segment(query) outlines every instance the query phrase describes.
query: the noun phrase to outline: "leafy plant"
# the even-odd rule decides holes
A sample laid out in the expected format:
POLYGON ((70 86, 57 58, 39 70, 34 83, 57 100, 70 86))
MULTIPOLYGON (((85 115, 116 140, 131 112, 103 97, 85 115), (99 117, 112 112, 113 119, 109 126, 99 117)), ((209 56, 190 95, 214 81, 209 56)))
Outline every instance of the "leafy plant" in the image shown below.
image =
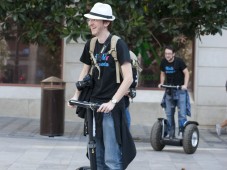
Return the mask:
MULTIPOLYGON (((146 58, 146 52, 142 51, 145 49, 157 57, 163 46, 163 45, 173 43, 179 48, 183 46, 185 41, 181 37, 191 40, 202 35, 209 35, 222 34, 222 29, 227 29, 227 5, 226 1, 210 0, 203 1, 199 0, 138 0, 100 0, 99 2, 107 3, 111 5, 116 19, 114 22, 112 30, 113 33, 121 36, 128 44, 130 49, 142 53, 143 58, 146 58)), ((16 35, 18 42, 32 43, 47 46, 50 56, 59 56, 55 53, 59 47, 59 39, 67 37, 67 42, 73 40, 77 41, 81 37, 84 41, 91 35, 85 18, 82 14, 89 12, 92 6, 99 1, 95 0, 39 0, 3 0, 0 5, 0 37, 16 35)))

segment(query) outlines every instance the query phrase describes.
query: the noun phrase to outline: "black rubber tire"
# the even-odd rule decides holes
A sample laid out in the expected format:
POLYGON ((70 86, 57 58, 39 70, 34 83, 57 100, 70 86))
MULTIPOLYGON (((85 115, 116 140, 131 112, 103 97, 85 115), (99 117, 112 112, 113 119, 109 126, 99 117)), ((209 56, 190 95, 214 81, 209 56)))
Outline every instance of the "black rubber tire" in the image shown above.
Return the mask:
POLYGON ((157 151, 161 151, 165 146, 165 145, 161 143, 162 135, 162 126, 160 121, 156 121, 151 130, 150 139, 150 143, 154 150, 157 151))
POLYGON ((185 152, 185 153, 189 154, 193 154, 196 150, 199 144, 199 131, 197 125, 193 124, 190 124, 186 126, 184 130, 183 141, 183 148, 185 152))
POLYGON ((83 167, 82 167, 75 169, 78 170, 91 170, 91 168, 87 166, 83 167))

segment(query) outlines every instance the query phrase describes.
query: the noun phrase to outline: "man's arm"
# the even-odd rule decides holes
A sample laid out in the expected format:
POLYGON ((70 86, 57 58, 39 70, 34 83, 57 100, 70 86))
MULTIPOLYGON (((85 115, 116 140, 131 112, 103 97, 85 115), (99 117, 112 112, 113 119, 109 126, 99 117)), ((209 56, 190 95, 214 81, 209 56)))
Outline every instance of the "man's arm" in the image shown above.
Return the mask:
POLYGON ((189 78, 189 72, 187 68, 186 67, 183 71, 184 75, 184 86, 183 84, 182 89, 185 89, 186 90, 188 86, 189 78))
MULTIPOLYGON (((112 98, 113 99, 117 101, 118 103, 125 94, 128 90, 133 81, 132 72, 132 70, 131 63, 127 62, 122 65, 121 64, 121 68, 123 76, 123 80, 120 86, 117 91, 112 98)), ((113 102, 109 101, 109 102, 102 104, 97 111, 98 112, 104 112, 108 113, 109 112, 114 108, 115 104, 113 102)))
POLYGON ((165 73, 162 71, 161 70, 160 77, 160 84, 158 86, 160 89, 162 84, 163 86, 165 79, 165 73))
POLYGON ((123 76, 123 81, 115 94, 112 98, 118 101, 122 100, 121 99, 125 94, 128 90, 133 81, 132 72, 131 64, 127 62, 128 63, 124 63, 121 67, 122 72, 123 76))

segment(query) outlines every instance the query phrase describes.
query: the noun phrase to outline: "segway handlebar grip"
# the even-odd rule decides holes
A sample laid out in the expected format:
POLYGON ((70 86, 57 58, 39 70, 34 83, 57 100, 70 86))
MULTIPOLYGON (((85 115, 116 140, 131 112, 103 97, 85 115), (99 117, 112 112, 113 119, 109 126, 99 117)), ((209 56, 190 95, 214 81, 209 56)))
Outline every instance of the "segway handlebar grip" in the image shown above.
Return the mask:
POLYGON ((177 89, 181 89, 182 87, 178 85, 177 86, 169 85, 161 85, 162 88, 166 88, 177 89))
POLYGON ((84 101, 80 101, 71 99, 70 101, 69 99, 69 104, 73 106, 75 106, 75 105, 80 107, 87 108, 98 109, 100 106, 100 104, 91 102, 84 101))

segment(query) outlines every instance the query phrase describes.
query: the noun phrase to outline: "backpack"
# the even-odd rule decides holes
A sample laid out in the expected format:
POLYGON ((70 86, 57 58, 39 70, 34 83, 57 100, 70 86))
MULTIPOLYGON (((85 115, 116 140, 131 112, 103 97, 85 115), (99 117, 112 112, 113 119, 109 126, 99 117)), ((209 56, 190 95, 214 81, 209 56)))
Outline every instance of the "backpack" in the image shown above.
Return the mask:
MULTIPOLYGON (((109 49, 108 54, 111 54, 115 61, 116 71, 116 83, 120 83, 120 73, 122 76, 121 68, 117 58, 117 52, 116 45, 119 38, 120 40, 120 37, 113 35, 111 38, 110 47, 110 51, 109 49)), ((139 72, 143 71, 142 70, 139 65, 136 55, 131 51, 129 51, 131 60, 132 70, 133 77, 133 81, 130 87, 131 90, 131 88, 135 89, 137 87, 138 83, 138 78, 139 72)), ((97 37, 93 37, 90 42, 90 49, 89 51, 91 60, 92 60, 94 66, 98 69, 98 70, 100 74, 100 69, 98 65, 94 56, 94 52, 95 46, 97 39, 97 37)))

